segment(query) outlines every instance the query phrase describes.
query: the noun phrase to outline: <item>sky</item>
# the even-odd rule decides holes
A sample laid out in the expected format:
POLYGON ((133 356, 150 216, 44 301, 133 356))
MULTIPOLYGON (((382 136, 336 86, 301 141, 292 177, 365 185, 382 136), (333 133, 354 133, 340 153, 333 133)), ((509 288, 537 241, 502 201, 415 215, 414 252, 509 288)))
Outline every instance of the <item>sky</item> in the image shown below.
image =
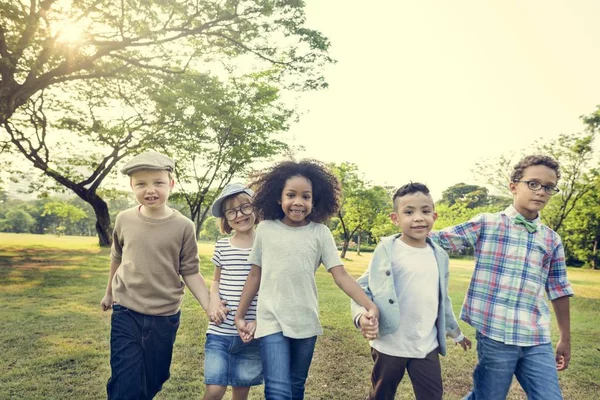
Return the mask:
POLYGON ((304 114, 291 131, 297 143, 306 147, 298 158, 309 157, 328 162, 353 162, 372 184, 402 185, 412 180, 428 184, 436 201, 447 187, 460 182, 481 184, 472 172, 476 163, 525 151, 538 139, 553 140, 563 133, 576 133, 585 128, 578 117, 591 113, 600 102, 600 55, 598 51, 600 2, 593 0, 564 1, 512 0, 478 1, 388 0, 368 3, 349 0, 307 0, 307 25, 324 33, 331 41, 331 54, 338 62, 324 72, 330 88, 318 92, 302 93, 298 103, 304 114))

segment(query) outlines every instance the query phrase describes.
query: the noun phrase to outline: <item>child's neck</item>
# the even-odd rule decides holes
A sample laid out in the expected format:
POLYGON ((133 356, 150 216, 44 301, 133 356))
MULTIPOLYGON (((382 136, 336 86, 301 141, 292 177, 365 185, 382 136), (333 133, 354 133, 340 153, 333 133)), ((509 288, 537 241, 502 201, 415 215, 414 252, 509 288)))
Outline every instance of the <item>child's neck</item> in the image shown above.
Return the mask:
POLYGON ((528 220, 533 220, 537 218, 538 216, 538 212, 532 212, 521 208, 513 204, 513 206, 516 210, 518 212, 525 218, 528 220))
POLYGON ((406 244, 411 247, 419 248, 423 248, 427 247, 427 243, 426 238, 420 239, 416 239, 403 234, 403 235, 400 236, 400 240, 406 244))
POLYGON ((159 208, 152 208, 144 207, 142 204, 139 209, 140 212, 143 216, 156 219, 163 219, 168 217, 173 214, 173 210, 169 207, 165 205, 159 208))
POLYGON ((248 248, 252 247, 254 241, 255 233, 255 229, 253 228, 243 232, 234 231, 234 233, 230 240, 231 244, 237 247, 242 248, 248 248))

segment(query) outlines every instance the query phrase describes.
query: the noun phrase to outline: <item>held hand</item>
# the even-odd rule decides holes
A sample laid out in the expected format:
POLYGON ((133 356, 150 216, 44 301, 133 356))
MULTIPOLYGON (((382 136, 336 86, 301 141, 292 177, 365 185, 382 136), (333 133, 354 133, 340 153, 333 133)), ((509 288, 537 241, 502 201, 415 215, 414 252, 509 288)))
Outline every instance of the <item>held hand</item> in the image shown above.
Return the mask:
POLYGON ((465 336, 462 341, 458 342, 456 342, 457 345, 460 344, 464 351, 467 351, 467 349, 471 349, 472 348, 472 344, 470 340, 465 336))
POLYGON ((566 340, 560 339, 557 344, 556 349, 556 367, 558 371, 562 371, 568 368, 571 356, 570 340, 566 340))
POLYGON ((106 294, 102 300, 100 304, 104 312, 112 308, 113 300, 113 298, 112 293, 110 294, 106 294))
POLYGON ((370 310, 365 313, 361 315, 359 322, 362 335, 369 340, 374 340, 378 335, 378 318, 374 314, 378 315, 378 311, 375 307, 375 313, 373 313, 373 310, 370 310))
POLYGON ((220 325, 226 318, 229 309, 226 307, 227 301, 221 299, 219 303, 215 302, 210 303, 208 312, 209 320, 215 324, 220 325))
POLYGON ((250 342, 253 338, 255 329, 255 321, 252 321, 249 323, 242 319, 235 318, 235 324, 237 329, 240 337, 244 343, 250 342))

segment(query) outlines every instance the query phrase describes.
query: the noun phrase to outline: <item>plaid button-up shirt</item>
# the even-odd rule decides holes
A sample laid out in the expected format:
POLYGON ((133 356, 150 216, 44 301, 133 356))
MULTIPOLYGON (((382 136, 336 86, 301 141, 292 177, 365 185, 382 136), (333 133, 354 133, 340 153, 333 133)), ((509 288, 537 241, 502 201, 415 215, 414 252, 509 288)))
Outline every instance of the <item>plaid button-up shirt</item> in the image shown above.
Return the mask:
POLYGON ((550 300, 573 295, 573 290, 567 278, 564 251, 560 236, 555 232, 540 222, 539 217, 534 221, 537 225, 537 231, 529 233, 523 225, 516 224, 514 218, 519 214, 513 206, 509 206, 505 211, 493 214, 481 214, 464 223, 438 231, 431 232, 432 239, 448 250, 458 250, 471 245, 475 250, 475 267, 463 305, 460 318, 468 323, 487 337, 510 345, 531 346, 550 342, 550 310, 544 298, 544 290, 550 300))

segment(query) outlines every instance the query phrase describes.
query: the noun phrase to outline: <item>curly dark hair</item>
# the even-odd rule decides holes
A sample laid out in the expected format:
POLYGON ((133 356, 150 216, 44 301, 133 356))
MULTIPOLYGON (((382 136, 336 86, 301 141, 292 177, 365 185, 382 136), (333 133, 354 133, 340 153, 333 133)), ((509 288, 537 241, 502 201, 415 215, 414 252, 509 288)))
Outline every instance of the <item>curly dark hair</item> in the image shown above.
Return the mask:
POLYGON ((560 167, 558 162, 553 158, 548 156, 542 155, 530 155, 523 158, 514 166, 513 171, 511 175, 511 182, 515 182, 521 180, 524 174, 525 169, 532 166, 542 165, 547 167, 555 171, 557 176, 557 180, 560 179, 560 167))
POLYGON ((255 188, 254 205, 260 219, 269 220, 283 219, 284 215, 281 205, 277 203, 281 198, 287 180, 296 176, 300 176, 309 180, 312 184, 313 204, 312 212, 306 217, 311 221, 319 223, 326 221, 338 212, 340 205, 341 188, 338 180, 326 165, 317 160, 305 159, 299 162, 289 161, 280 162, 274 165, 253 181, 250 186, 255 188))

